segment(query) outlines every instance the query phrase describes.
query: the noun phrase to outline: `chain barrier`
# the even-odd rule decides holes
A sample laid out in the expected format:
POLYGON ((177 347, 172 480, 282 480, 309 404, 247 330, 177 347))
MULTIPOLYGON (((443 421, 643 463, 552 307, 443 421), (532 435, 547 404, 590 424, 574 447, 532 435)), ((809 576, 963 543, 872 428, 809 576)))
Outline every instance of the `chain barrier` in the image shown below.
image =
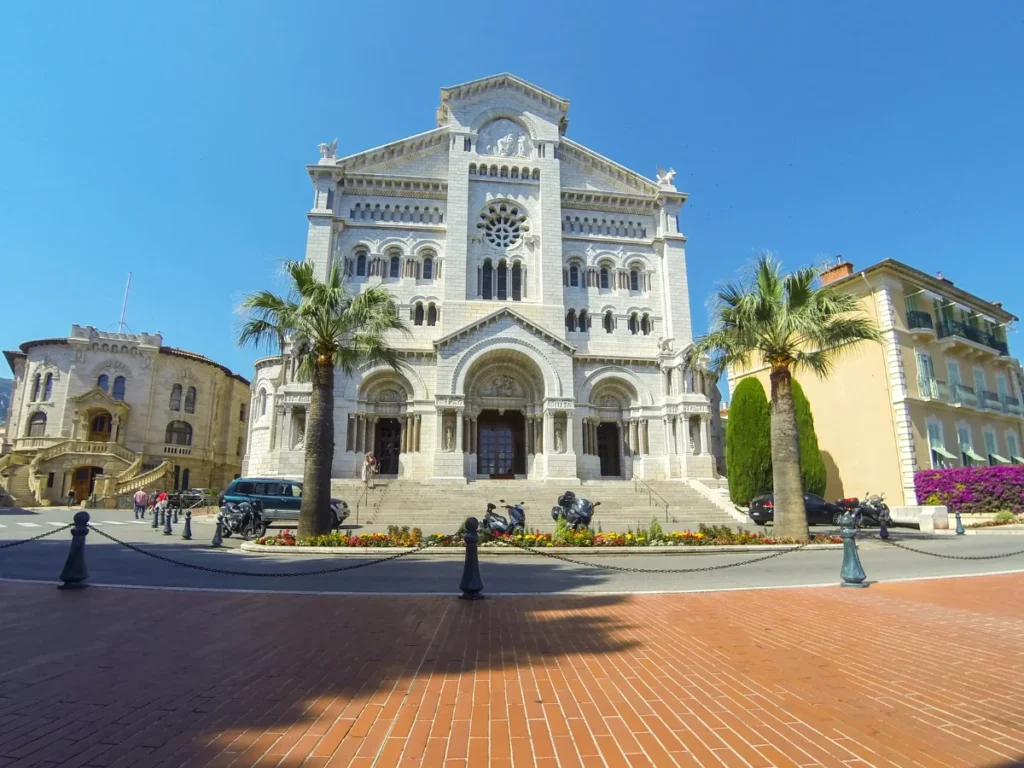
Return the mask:
POLYGON ((196 570, 225 575, 255 577, 294 577, 323 575, 358 569, 412 555, 457 537, 448 536, 440 540, 428 542, 408 551, 381 558, 355 564, 311 571, 276 573, 244 571, 237 571, 188 563, 169 558, 120 540, 109 534, 90 525, 89 529, 101 536, 140 554, 169 563, 196 570))
MULTIPOLYGON (((814 542, 810 541, 790 549, 778 551, 750 560, 745 560, 737 562, 696 568, 676 569, 646 569, 611 565, 603 563, 594 563, 581 561, 541 549, 523 546, 516 543, 497 539, 493 539, 503 545, 517 548, 529 553, 583 566, 619 572, 635 573, 671 574, 705 572, 742 566, 765 561, 804 549, 814 542)), ((746 552, 729 552, 717 554, 749 554, 746 552)))
POLYGON ((0 544, 0 550, 42 539, 73 527, 73 523, 58 528, 54 528, 32 537, 31 538, 0 544))
POLYGON ((958 560, 989 560, 1000 559, 1024 554, 1024 550, 1020 550, 1013 552, 999 554, 974 556, 960 555, 954 555, 917 549, 897 542, 890 539, 884 539, 876 535, 875 538, 884 543, 897 548, 916 553, 940 558, 958 560))

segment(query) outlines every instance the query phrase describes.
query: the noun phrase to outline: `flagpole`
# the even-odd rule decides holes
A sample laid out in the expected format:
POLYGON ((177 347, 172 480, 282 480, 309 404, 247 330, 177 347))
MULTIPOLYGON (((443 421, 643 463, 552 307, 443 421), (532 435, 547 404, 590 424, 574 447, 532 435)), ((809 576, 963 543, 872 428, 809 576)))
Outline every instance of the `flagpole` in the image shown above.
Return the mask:
POLYGON ((118 332, 123 334, 124 330, 125 324, 124 322, 129 292, 131 283, 132 273, 129 272, 127 283, 122 306, 122 310, 118 327, 118 332))

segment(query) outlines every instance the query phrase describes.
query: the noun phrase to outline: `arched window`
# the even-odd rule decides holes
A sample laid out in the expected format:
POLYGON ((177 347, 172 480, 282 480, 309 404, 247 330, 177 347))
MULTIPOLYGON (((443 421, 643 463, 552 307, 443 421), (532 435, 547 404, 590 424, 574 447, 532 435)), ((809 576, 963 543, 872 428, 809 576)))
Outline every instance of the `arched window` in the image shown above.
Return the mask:
POLYGON ((185 412, 190 413, 195 413, 197 394, 196 388, 191 386, 186 391, 184 407, 185 412))
POLYGON ((651 321, 649 315, 645 313, 641 319, 641 328, 643 335, 649 335, 652 327, 651 321))
POLYGON ((422 302, 417 302, 415 306, 414 325, 418 326, 422 326, 424 321, 424 308, 422 302))
POLYGON ((630 316, 628 325, 631 334, 635 335, 639 333, 639 324, 638 317, 636 313, 632 313, 630 316))
POLYGON ((433 280, 434 263, 433 258, 428 256, 424 258, 422 269, 422 280, 433 280))
POLYGON ((398 255, 391 255, 389 263, 389 278, 396 279, 400 277, 400 259, 398 255))
POLYGON ((172 421, 167 426, 165 433, 165 443, 172 445, 190 446, 192 443, 192 428, 187 422, 181 421, 172 421))
POLYGON ((266 414, 267 406, 267 395, 266 390, 262 389, 259 392, 257 399, 257 409, 259 416, 263 416, 266 414))
POLYGON ((92 420, 91 425, 91 432, 97 435, 109 435, 112 430, 112 418, 110 414, 105 412, 95 416, 92 420))
POLYGON ((39 397, 41 385, 41 374, 36 374, 34 378, 33 388, 32 390, 31 401, 36 401, 39 397))
POLYGON ((630 270, 630 291, 640 291, 639 271, 635 268, 630 270))
POLYGON ((436 307, 432 302, 429 306, 427 316, 427 326, 436 326, 438 312, 436 307))
POLYGON ((170 395, 169 404, 170 411, 181 411, 182 388, 180 384, 174 384, 170 395))
POLYGON ((609 289, 610 285, 609 270, 606 266, 602 266, 599 273, 600 277, 599 285, 600 289, 605 290, 609 289))
POLYGON ((513 266, 511 272, 511 298, 515 301, 521 300, 522 294, 522 267, 520 263, 516 262, 513 266))
POLYGON ((364 250, 357 253, 356 266, 356 276, 366 276, 367 258, 367 254, 364 250))
POLYGON ((53 379, 53 373, 48 373, 45 379, 43 399, 45 401, 49 401, 52 399, 53 379))
POLYGON ((46 414, 41 412, 35 412, 30 418, 28 422, 27 437, 40 437, 44 436, 46 427, 47 419, 46 414))
POLYGON ((483 265, 481 273, 482 291, 481 289, 482 299, 493 299, 492 290, 492 273, 493 269, 491 259, 486 259, 483 265))
POLYGON ((604 315, 603 322, 603 326, 607 334, 611 334, 614 329, 614 320, 613 315, 611 310, 608 310, 604 315))
POLYGON ((497 273, 497 298, 500 300, 506 300, 508 297, 508 267, 506 261, 501 261, 498 266, 497 273))
POLYGON ((578 325, 580 333, 587 333, 589 329, 589 318, 588 314, 586 310, 581 310, 579 314, 578 325))
POLYGON ((579 267, 575 264, 571 264, 569 268, 569 287, 579 287, 579 267))
POLYGON ((109 383, 108 375, 104 374, 99 376, 97 382, 96 386, 100 389, 106 392, 108 391, 109 383))
POLYGON ((126 380, 124 376, 117 376, 114 381, 112 395, 115 400, 123 401, 125 399, 126 387, 126 380))
POLYGON ((565 322, 566 330, 569 332, 574 332, 576 329, 576 316, 574 310, 569 310, 566 315, 565 322))

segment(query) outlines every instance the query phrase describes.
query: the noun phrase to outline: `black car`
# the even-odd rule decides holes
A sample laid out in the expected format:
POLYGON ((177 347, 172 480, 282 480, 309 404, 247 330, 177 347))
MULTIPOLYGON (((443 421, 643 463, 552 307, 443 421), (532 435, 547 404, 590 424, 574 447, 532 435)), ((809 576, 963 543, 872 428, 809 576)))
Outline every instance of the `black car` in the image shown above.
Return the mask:
MULTIPOLYGON (((302 482, 278 478, 238 478, 233 480, 220 499, 221 506, 226 501, 236 503, 257 499, 261 502, 263 519, 268 525, 274 522, 298 522, 302 493, 302 482)), ((332 528, 337 529, 351 513, 345 501, 331 498, 330 502, 332 513, 332 528)))
MULTIPOLYGON (((816 495, 804 493, 805 508, 809 524, 815 524, 838 525, 839 518, 844 512, 843 508, 816 495)), ((749 507, 749 516, 751 520, 759 525, 763 525, 774 520, 774 501, 773 494, 768 493, 757 497, 752 500, 749 507)))

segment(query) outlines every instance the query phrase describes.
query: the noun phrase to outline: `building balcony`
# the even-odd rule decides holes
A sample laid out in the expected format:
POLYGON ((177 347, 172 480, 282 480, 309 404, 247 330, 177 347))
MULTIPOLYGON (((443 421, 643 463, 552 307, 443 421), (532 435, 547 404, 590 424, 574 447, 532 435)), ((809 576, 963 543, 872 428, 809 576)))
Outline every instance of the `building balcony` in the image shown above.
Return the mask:
POLYGON ((996 339, 993 335, 960 322, 948 320, 940 320, 936 328, 936 335, 945 348, 958 349, 968 353, 973 352, 980 356, 998 355, 1008 356, 1008 346, 1006 342, 996 339))
POLYGON ((930 313, 922 311, 912 310, 907 312, 907 326, 912 335, 917 336, 935 336, 935 329, 933 319, 930 313))
POLYGON ((946 381, 932 378, 918 378, 918 384, 920 397, 924 399, 941 401, 947 403, 951 402, 949 388, 946 381))
POLYGON ((1003 411, 1003 405, 998 395, 993 392, 982 390, 978 396, 980 406, 986 410, 1003 411))
POLYGON ((958 384, 950 384, 951 403, 956 406, 966 406, 974 408, 978 408, 978 398, 974 388, 958 384))
POLYGON ((1006 413, 1019 416, 1024 415, 1024 409, 1019 398, 1006 396, 1002 398, 1002 409, 1004 413, 1006 413))

